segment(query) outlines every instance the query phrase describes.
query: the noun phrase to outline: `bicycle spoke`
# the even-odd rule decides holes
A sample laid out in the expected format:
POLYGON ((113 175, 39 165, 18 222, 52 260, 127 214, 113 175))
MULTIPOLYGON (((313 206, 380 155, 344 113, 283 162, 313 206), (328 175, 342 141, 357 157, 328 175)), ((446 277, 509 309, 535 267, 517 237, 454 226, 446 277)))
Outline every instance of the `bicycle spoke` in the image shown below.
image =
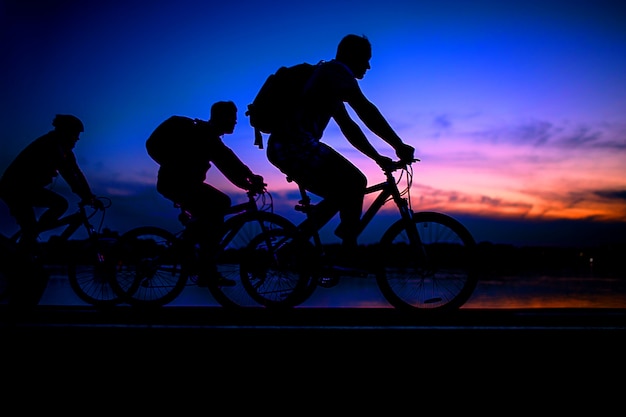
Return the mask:
POLYGON ((112 281, 112 287, 124 302, 137 307, 159 307, 167 304, 174 300, 183 290, 187 284, 187 273, 181 268, 182 253, 176 245, 177 239, 174 235, 167 231, 156 227, 142 227, 131 230, 122 236, 116 250, 116 263, 114 279, 112 281))
MULTIPOLYGON (((269 295, 260 283, 259 275, 254 275, 261 271, 265 272, 266 260, 258 257, 259 253, 251 249, 252 242, 259 241, 260 237, 267 233, 271 234, 281 230, 291 230, 295 227, 287 219, 272 213, 252 211, 232 218, 226 223, 226 232, 221 244, 222 250, 218 260, 218 271, 225 277, 235 281, 236 285, 232 287, 219 287, 213 286, 209 287, 213 296, 224 307, 250 307, 265 305, 265 295, 269 295)), ((272 297, 277 303, 281 303, 280 297, 272 297)))
POLYGON ((117 304, 122 301, 111 286, 111 282, 115 265, 112 257, 112 253, 116 240, 109 238, 102 238, 94 237, 94 240, 87 242, 84 247, 84 252, 81 256, 77 256, 68 264, 68 277, 70 285, 74 292, 79 298, 88 303, 97 307, 109 307, 117 304))
POLYGON ((438 213, 416 213, 415 218, 415 226, 420 237, 422 246, 412 245, 409 241, 407 232, 401 222, 394 224, 386 233, 378 249, 380 256, 380 264, 377 276, 377 281, 383 294, 391 304, 398 308, 441 310, 458 308, 466 302, 475 288, 477 279, 473 267, 473 253, 475 246, 470 234, 460 223, 445 215, 438 213))

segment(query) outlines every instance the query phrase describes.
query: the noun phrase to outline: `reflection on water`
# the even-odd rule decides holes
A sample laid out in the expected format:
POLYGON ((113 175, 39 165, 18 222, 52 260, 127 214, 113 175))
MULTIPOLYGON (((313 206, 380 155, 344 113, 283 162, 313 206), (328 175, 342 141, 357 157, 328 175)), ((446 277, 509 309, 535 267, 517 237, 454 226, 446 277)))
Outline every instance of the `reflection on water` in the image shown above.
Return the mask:
POLYGON ((497 280, 487 281, 480 283, 474 295, 466 305, 467 308, 626 308, 626 280, 614 278, 533 276, 531 277, 507 277, 497 280))
MULTIPOLYGON (((626 279, 587 276, 583 277, 573 277, 530 275, 526 276, 502 276, 480 281, 473 295, 463 308, 626 308, 626 279)), ((300 306, 302 307, 385 308, 391 308, 378 289, 374 278, 343 277, 337 285, 331 288, 318 287, 312 297, 300 306)), ((49 285, 40 303, 44 305, 86 305, 72 291, 65 276, 51 276, 49 285)), ((218 306, 206 288, 199 288, 190 285, 170 306, 218 306)))

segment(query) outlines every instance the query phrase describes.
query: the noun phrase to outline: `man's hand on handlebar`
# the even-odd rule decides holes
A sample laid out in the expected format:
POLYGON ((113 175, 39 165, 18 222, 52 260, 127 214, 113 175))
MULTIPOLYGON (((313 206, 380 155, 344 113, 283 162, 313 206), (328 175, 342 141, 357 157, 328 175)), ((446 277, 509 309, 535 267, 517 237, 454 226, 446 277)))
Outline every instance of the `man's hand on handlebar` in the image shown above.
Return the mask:
POLYGON ((413 158, 409 160, 397 160, 395 161, 389 158, 385 159, 387 160, 380 159, 378 163, 382 170, 386 172, 390 172, 394 171, 398 169, 403 169, 415 162, 421 161, 417 158, 413 158))
POLYGON ((263 177, 259 175, 252 175, 249 179, 250 186, 249 190, 255 193, 256 194, 262 194, 265 190, 265 188, 267 185, 264 181, 263 177))
POLYGON ((85 206, 87 205, 92 207, 95 209, 99 210, 103 210, 105 207, 104 203, 94 195, 91 196, 83 199, 80 203, 80 205, 85 206))
POLYGON ((380 166, 382 170, 386 171, 390 169, 394 164, 393 160, 391 158, 384 156, 380 155, 376 160, 376 163, 380 166))
POLYGON ((396 154, 400 161, 406 164, 409 164, 415 161, 415 159, 414 155, 415 149, 411 146, 407 144, 402 145, 396 149, 396 154))

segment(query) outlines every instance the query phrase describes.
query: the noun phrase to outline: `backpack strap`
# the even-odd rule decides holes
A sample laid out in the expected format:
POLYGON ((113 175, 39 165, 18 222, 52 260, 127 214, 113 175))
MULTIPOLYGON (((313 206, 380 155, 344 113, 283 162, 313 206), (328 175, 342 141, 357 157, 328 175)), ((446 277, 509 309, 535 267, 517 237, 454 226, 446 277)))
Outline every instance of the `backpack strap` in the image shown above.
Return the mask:
POLYGON ((259 149, 263 149, 264 148, 263 144, 263 140, 261 131, 257 128, 254 129, 255 138, 254 145, 258 147, 259 149))
MULTIPOLYGON (((255 135, 254 145, 258 147, 259 149, 263 149, 263 140, 262 133, 259 128, 255 127, 254 128, 254 137, 255 135)), ((255 107, 254 109, 254 104, 249 104, 247 107, 247 112, 246 110, 245 115, 249 117, 253 117, 252 114, 254 113, 255 107)))

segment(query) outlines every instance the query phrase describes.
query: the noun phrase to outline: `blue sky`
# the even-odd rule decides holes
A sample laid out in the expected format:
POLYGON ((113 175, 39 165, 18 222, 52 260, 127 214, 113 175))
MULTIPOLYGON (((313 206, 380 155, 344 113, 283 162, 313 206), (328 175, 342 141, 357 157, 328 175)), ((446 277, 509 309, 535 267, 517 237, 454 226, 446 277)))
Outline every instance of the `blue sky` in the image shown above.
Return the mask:
MULTIPOLYGON (((141 2, 135 0, 102 2, 7 0, 0 8, 0 51, 3 57, 0 106, 3 149, 0 162, 2 172, 19 150, 50 129, 54 113, 75 113, 87 126, 76 148, 77 157, 95 192, 114 199, 105 223, 120 232, 139 225, 158 224, 176 228, 174 208, 153 189, 157 167, 145 153, 144 140, 162 120, 173 114, 207 119, 211 102, 232 99, 240 109, 236 131, 224 139, 252 169, 266 178, 278 212, 300 220, 292 209, 295 189, 267 160, 263 151, 253 147, 253 132, 243 112, 266 77, 279 66, 333 58, 338 41, 347 33, 366 34, 373 44, 372 68, 360 83, 365 94, 376 103, 405 141, 412 144, 422 162, 415 167, 412 194, 414 209, 444 211, 467 222, 477 240, 519 244, 562 244, 581 239, 596 242, 616 241, 616 232, 626 229, 626 29, 626 8, 618 1, 421 1, 349 2, 345 1, 287 2, 230 1, 221 3, 185 0, 141 2)), ((331 124, 324 139, 362 168, 372 184, 381 178, 376 165, 351 148, 331 124)), ((207 180, 225 188, 236 201, 242 194, 227 183, 216 169, 211 169, 207 180)), ((391 148, 365 131, 380 151, 391 155, 391 148)), ((53 187, 75 201, 61 179, 53 187)), ((11 220, 1 207, 3 231, 11 227, 11 220)), ((364 239, 376 239, 372 232, 364 239)))

